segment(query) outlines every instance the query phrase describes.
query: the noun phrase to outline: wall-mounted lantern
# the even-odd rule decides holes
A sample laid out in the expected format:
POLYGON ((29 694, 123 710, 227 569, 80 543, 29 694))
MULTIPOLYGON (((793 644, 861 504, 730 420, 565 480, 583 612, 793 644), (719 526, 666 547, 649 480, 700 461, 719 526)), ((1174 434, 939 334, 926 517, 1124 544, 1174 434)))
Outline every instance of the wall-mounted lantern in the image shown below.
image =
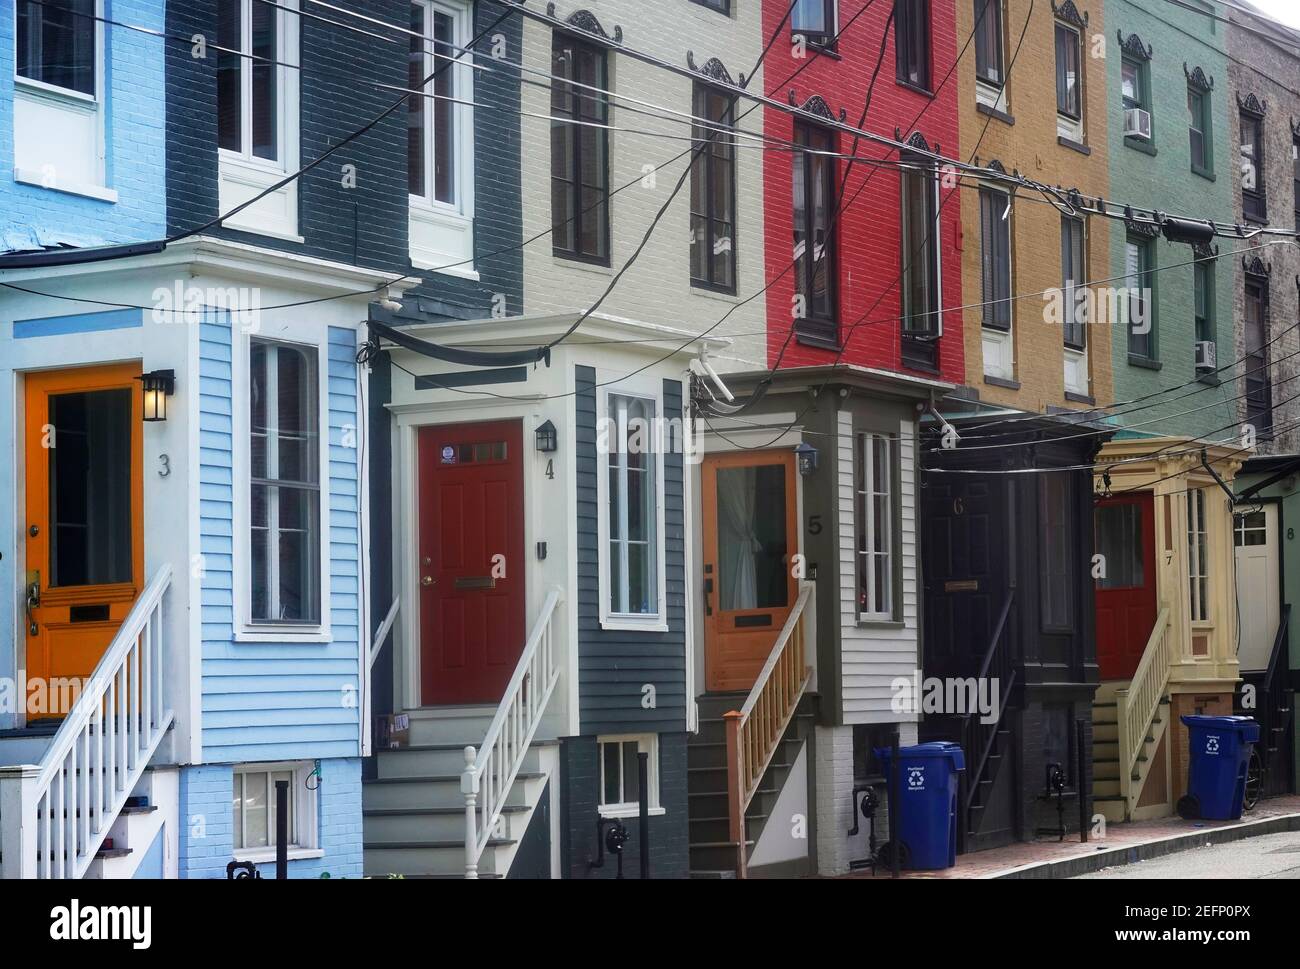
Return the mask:
POLYGON ((558 445, 558 437, 556 428, 551 421, 547 420, 536 429, 536 447, 539 452, 547 453, 556 452, 558 445))
POLYGON ((818 468, 818 450, 813 446, 805 442, 799 444, 795 449, 797 464, 800 475, 805 476, 811 475, 818 468))
POLYGON ((167 369, 146 373, 137 378, 142 381, 143 393, 143 420, 147 422, 167 420, 167 398, 175 393, 175 370, 167 369))

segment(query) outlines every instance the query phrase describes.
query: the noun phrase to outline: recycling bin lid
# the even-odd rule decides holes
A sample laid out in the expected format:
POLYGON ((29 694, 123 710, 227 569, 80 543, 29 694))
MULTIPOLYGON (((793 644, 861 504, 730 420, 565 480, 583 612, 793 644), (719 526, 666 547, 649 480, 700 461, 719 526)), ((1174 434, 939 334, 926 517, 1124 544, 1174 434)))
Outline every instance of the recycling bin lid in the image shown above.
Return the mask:
POLYGON ((1230 730, 1245 732, 1258 728, 1258 723, 1251 717, 1241 716, 1183 715, 1179 718, 1183 724, 1190 727, 1195 726, 1209 729, 1230 730))
MULTIPOLYGON (((910 760, 930 758, 935 759, 951 759, 953 770, 964 771, 964 754, 960 744, 946 741, 933 741, 915 745, 899 747, 900 759, 905 758, 910 760)), ((875 753, 878 758, 888 761, 892 752, 892 748, 876 748, 875 753)))

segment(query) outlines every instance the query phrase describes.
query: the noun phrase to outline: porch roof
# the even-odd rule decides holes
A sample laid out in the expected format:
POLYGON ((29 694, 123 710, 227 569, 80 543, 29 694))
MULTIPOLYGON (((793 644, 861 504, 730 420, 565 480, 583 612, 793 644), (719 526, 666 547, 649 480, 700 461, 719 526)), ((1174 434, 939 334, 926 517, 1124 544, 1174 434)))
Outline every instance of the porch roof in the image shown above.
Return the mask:
POLYGON ((862 390, 871 394, 898 399, 925 401, 946 394, 956 388, 954 384, 931 378, 894 371, 851 364, 837 364, 777 368, 775 372, 763 370, 723 373, 726 383, 734 390, 748 391, 762 381, 771 378, 773 390, 786 392, 802 390, 815 385, 827 384, 862 390))

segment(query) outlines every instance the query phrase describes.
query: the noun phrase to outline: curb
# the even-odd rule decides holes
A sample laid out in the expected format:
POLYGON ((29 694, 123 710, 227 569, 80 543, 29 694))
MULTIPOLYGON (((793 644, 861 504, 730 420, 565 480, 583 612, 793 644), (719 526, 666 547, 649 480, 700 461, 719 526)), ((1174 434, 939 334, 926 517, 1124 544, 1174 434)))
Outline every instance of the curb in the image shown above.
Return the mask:
POLYGON ((991 879, 1060 879, 1095 872, 1104 868, 1121 866, 1168 855, 1195 848, 1227 843, 1252 837, 1300 830, 1300 812, 1217 828, 1209 828, 1140 843, 1127 845, 1068 858, 1025 865, 984 876, 991 879))

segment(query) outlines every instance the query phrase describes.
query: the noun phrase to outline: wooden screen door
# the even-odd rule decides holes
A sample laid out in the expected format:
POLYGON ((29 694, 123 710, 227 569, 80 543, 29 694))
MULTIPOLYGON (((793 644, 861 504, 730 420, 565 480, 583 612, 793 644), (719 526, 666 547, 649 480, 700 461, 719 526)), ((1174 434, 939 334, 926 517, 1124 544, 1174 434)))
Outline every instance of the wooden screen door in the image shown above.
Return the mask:
POLYGON ((26 374, 25 381, 25 504, 26 578, 23 598, 26 604, 26 672, 29 683, 28 720, 62 717, 74 696, 68 685, 91 674, 143 587, 142 398, 136 364, 26 374), (33 708, 43 696, 43 708, 33 708))
POLYGON ((752 687, 796 600, 798 581, 793 577, 792 556, 798 551, 796 497, 795 457, 792 451, 761 451, 709 456, 703 462, 703 527, 706 689, 713 692, 748 691, 752 687))
POLYGON ((419 533, 420 665, 422 705, 496 704, 501 698, 522 652, 526 635, 522 432, 518 420, 422 428, 419 432, 419 533))
POLYGON ((1156 602, 1155 505, 1151 492, 1136 493, 1099 500, 1095 509, 1096 550, 1102 559, 1106 575, 1096 580, 1095 600, 1096 622, 1096 647, 1101 679, 1132 679, 1153 629, 1157 613, 1156 602))
POLYGON ((1234 540, 1240 638, 1238 657, 1242 671, 1258 671, 1266 669, 1280 621, 1280 582, 1278 544, 1277 504, 1267 503, 1234 515, 1234 540))

